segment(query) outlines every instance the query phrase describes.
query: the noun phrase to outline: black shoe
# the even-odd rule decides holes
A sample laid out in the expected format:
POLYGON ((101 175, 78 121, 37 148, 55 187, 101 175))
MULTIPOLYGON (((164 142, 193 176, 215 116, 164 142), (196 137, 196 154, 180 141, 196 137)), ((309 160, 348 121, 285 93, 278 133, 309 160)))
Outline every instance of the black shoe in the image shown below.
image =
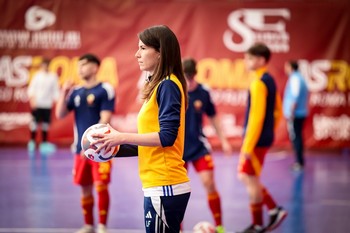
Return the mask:
POLYGON ((265 229, 261 226, 253 225, 253 224, 249 226, 245 229, 245 230, 237 232, 235 233, 264 233, 265 231, 265 229))
POLYGON ((287 216, 288 215, 287 211, 283 209, 283 208, 279 206, 277 212, 274 214, 270 214, 270 218, 269 223, 266 227, 266 231, 271 231, 277 228, 283 221, 287 216))

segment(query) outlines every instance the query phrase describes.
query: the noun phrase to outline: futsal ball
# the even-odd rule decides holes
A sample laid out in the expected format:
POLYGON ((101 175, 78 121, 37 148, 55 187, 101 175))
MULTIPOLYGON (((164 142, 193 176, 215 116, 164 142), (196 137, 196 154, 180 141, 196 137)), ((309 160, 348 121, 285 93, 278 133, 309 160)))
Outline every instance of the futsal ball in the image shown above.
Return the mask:
POLYGON ((208 222, 203 221, 198 223, 194 226, 193 231, 193 233, 214 233, 216 232, 215 228, 212 224, 208 222))
POLYGON ((90 144, 98 139, 93 137, 92 138, 92 134, 107 134, 111 132, 106 124, 95 124, 86 129, 82 137, 81 142, 81 146, 85 156, 91 160, 95 161, 96 162, 105 162, 111 160, 118 151, 119 149, 119 145, 114 147, 113 147, 107 151, 103 148, 99 153, 96 153, 96 151, 102 144, 103 143, 98 143, 94 145, 90 144))

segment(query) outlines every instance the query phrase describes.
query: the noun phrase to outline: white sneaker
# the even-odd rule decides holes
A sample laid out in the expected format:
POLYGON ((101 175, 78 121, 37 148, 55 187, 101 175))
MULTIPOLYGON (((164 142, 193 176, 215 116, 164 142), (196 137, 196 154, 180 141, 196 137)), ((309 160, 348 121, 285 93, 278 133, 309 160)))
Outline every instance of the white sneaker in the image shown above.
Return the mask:
POLYGON ((94 229, 92 225, 85 225, 77 231, 74 233, 95 233, 94 229))
POLYGON ((39 150, 42 154, 49 155, 55 152, 56 150, 56 146, 53 144, 48 142, 44 142, 39 145, 39 150))
POLYGON ((34 152, 35 150, 36 144, 35 146, 35 141, 34 140, 30 140, 27 145, 27 148, 30 153, 34 152))
POLYGON ((107 233, 107 230, 106 225, 102 224, 98 224, 97 231, 97 233, 107 233))

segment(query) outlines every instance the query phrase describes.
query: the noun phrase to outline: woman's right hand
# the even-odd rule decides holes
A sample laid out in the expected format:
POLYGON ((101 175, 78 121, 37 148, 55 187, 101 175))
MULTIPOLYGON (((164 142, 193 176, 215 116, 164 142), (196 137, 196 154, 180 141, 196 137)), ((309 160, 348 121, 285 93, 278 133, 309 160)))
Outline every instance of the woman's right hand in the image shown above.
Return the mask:
POLYGON ((96 153, 99 153, 103 148, 107 151, 109 151, 111 148, 119 145, 122 144, 122 133, 118 131, 113 128, 108 124, 107 123, 108 130, 109 128, 109 133, 102 134, 100 133, 92 134, 91 136, 94 138, 98 138, 95 142, 91 143, 91 146, 99 144, 103 144, 102 145, 98 145, 98 150, 97 148, 96 153))

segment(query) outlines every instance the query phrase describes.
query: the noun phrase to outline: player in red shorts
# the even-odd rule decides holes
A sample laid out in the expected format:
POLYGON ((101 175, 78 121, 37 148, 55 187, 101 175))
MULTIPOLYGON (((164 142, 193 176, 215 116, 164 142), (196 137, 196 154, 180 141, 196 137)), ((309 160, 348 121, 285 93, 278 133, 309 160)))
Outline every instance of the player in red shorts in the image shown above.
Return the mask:
POLYGON ((255 75, 255 79, 250 83, 244 131, 244 138, 239 157, 238 176, 246 187, 249 197, 250 205, 250 209, 252 217, 252 224, 242 231, 244 233, 260 233, 272 230, 278 226, 288 214, 282 207, 278 206, 268 191, 262 184, 260 180, 260 176, 266 153, 273 143, 274 137, 274 130, 281 116, 282 112, 281 100, 275 83, 273 78, 267 71, 267 65, 271 55, 269 48, 265 44, 257 43, 248 49, 245 55, 245 62, 248 70, 254 71, 255 75), (270 221, 265 228, 263 224, 263 206, 266 205, 269 210, 270 221))
POLYGON ((188 86, 189 104, 186 113, 185 142, 184 159, 186 163, 186 167, 190 161, 198 173, 207 192, 208 203, 214 219, 217 233, 223 233, 224 229, 222 223, 222 216, 220 196, 216 188, 214 177, 214 164, 212 159, 210 146, 202 130, 203 124, 203 118, 204 114, 208 116, 209 119, 216 131, 222 144, 222 148, 226 154, 231 154, 232 150, 231 146, 224 135, 221 129, 216 112, 215 106, 211 99, 210 94, 207 88, 195 81, 194 78, 197 72, 196 67, 196 61, 190 58, 183 60, 183 67, 188 86))
POLYGON ((108 185, 110 181, 111 165, 111 161, 100 163, 95 162, 88 159, 83 155, 80 141, 85 130, 92 125, 98 123, 109 123, 114 110, 115 98, 115 92, 113 87, 107 83, 102 83, 98 81, 96 75, 101 61, 94 55, 90 54, 85 54, 79 58, 78 66, 79 70, 79 74, 84 81, 83 85, 73 88, 72 83, 65 83, 61 92, 56 108, 56 114, 57 118, 62 118, 67 115, 70 111, 74 111, 75 121, 75 150, 75 161, 73 173, 74 179, 74 183, 81 186, 82 190, 82 194, 81 203, 84 217, 85 225, 75 233, 94 233, 93 205, 95 201, 93 195, 93 187, 95 187, 98 196, 99 224, 97 229, 97 233, 107 233, 106 228, 109 205, 109 196, 108 185))

